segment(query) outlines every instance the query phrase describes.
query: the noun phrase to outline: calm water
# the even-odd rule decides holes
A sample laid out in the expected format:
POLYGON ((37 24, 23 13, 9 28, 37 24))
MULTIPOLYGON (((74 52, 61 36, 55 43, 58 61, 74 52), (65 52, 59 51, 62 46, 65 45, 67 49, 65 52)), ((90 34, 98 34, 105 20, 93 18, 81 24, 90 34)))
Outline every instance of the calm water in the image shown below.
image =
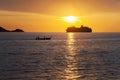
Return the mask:
POLYGON ((120 33, 74 33, 76 34, 68 33, 0 33, 0 80, 120 80, 120 33), (34 40, 35 36, 39 36, 37 35, 42 36, 47 35, 52 36, 52 40, 46 41, 40 41, 34 40))

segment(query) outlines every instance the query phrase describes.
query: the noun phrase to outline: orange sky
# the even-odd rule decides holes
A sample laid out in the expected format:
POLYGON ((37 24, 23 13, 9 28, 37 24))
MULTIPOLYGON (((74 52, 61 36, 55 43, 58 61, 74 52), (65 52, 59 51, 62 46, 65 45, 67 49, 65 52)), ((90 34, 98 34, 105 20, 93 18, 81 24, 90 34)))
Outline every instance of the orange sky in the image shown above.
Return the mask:
POLYGON ((72 25, 79 26, 83 24, 83 25, 90 26, 93 30, 95 32, 120 32, 120 26, 119 28, 120 22, 120 16, 119 18, 120 10, 120 1, 116 0, 76 0, 0 0, 0 25, 6 27, 4 28, 11 29, 20 28, 27 32, 65 32, 66 28, 72 25), (60 18, 64 16, 78 16, 80 20, 75 23, 68 23, 63 20, 60 18))

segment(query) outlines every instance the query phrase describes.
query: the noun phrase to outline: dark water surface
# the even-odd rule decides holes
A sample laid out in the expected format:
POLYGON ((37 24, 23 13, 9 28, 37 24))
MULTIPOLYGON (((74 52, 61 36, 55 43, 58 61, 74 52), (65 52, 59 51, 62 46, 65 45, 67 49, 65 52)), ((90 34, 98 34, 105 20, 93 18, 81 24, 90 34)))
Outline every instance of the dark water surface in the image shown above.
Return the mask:
POLYGON ((69 33, 0 33, 0 80, 120 80, 120 33, 73 33, 75 34, 69 33), (52 36, 52 40, 44 41, 40 41, 34 40, 35 36, 39 36, 37 35, 42 36, 47 35, 52 36))

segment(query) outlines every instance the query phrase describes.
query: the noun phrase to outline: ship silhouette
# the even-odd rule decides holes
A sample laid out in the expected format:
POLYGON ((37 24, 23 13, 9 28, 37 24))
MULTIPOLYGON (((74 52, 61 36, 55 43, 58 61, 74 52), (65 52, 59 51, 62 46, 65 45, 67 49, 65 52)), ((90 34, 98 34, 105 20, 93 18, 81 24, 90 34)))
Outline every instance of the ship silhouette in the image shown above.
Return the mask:
POLYGON ((81 25, 81 27, 80 28, 74 27, 76 26, 68 27, 66 30, 66 32, 92 32, 92 29, 89 27, 81 25))

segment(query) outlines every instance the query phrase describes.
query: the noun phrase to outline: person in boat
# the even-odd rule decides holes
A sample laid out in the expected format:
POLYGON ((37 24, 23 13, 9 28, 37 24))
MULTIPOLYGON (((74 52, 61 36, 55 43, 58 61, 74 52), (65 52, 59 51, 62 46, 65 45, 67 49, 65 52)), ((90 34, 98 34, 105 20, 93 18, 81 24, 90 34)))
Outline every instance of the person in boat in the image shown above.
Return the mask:
POLYGON ((37 35, 36 40, 39 40, 39 36, 38 37, 37 35))
POLYGON ((43 38, 39 38, 39 35, 38 37, 37 35, 36 40, 50 40, 52 38, 50 37, 46 37, 44 36, 43 38))

